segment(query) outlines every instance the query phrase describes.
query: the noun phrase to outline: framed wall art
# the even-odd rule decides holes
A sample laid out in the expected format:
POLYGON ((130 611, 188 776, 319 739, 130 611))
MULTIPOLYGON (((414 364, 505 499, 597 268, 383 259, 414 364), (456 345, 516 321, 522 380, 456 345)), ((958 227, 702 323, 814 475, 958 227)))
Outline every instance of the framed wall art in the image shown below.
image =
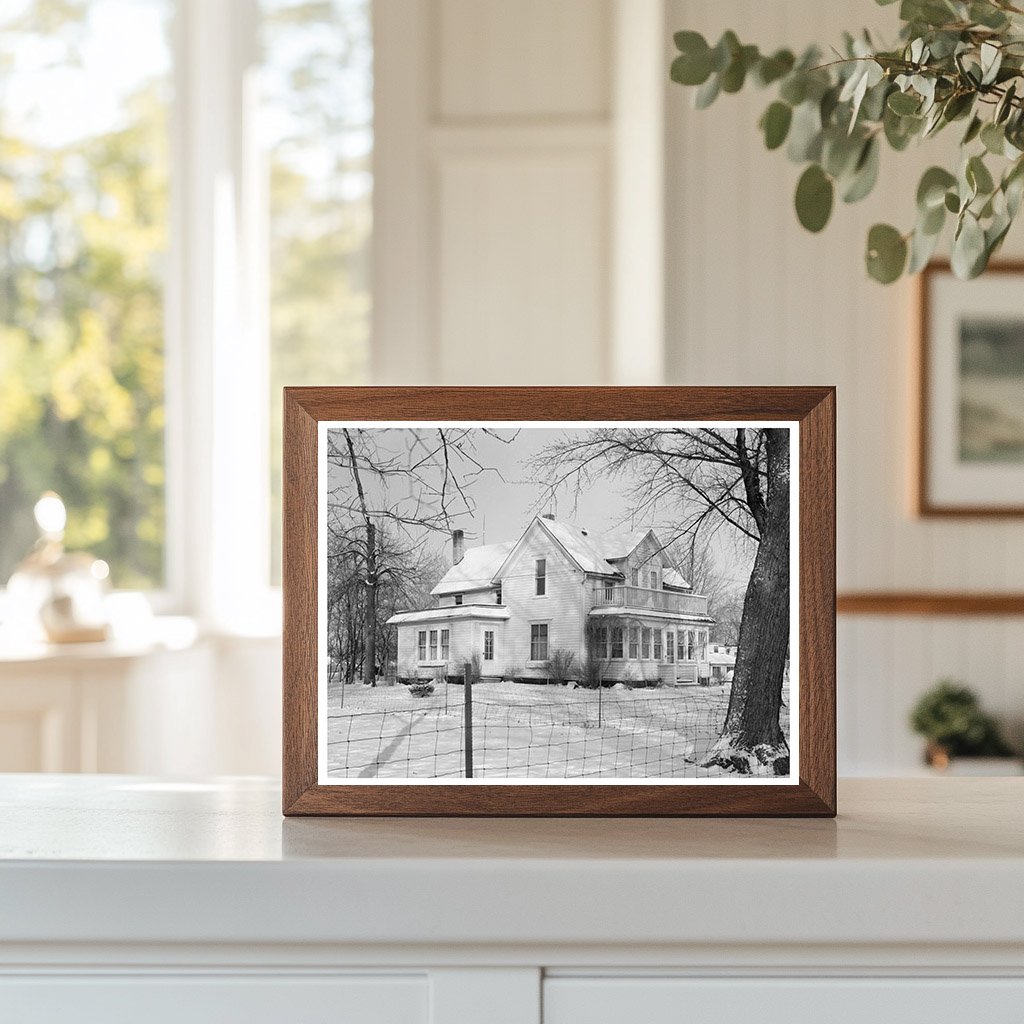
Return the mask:
POLYGON ((946 263, 933 263, 922 273, 919 286, 918 403, 916 458, 916 511, 922 516, 991 517, 1024 515, 1024 302, 1024 263, 992 263, 982 277, 969 281, 957 280, 946 263))
POLYGON ((284 395, 284 813, 291 815, 783 815, 828 816, 835 814, 835 396, 832 388, 289 388, 284 395))

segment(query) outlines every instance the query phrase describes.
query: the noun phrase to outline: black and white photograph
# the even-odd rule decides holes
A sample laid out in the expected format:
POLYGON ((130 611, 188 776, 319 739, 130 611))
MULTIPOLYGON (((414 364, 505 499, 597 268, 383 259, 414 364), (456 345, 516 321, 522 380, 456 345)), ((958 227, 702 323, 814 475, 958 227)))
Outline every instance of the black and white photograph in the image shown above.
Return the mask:
POLYGON ((796 755, 797 425, 790 423, 331 423, 319 424, 319 777, 321 784, 446 782, 788 783, 798 780, 796 755))

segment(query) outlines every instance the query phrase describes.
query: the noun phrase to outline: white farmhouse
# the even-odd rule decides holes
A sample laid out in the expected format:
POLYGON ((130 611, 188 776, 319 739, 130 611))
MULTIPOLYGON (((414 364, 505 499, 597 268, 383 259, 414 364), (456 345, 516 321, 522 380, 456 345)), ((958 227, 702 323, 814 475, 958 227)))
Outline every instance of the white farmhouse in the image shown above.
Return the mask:
POLYGON ((462 675, 465 663, 478 657, 481 677, 539 681, 551 677, 551 662, 571 653, 576 669, 568 678, 579 678, 584 663, 599 667, 603 680, 674 685, 709 677, 707 597, 695 593, 670 560, 652 529, 602 536, 546 515, 535 518, 517 541, 465 549, 462 530, 453 531, 453 565, 433 589, 436 607, 399 613, 387 621, 397 628, 398 675, 401 680, 462 675))

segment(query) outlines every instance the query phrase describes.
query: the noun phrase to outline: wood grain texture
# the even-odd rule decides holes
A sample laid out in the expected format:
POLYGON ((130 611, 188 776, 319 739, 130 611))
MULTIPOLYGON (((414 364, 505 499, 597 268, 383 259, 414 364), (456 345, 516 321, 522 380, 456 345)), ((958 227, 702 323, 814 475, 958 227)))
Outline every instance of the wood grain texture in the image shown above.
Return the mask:
POLYGON ((283 808, 285 815, 420 816, 835 816, 835 391, 825 387, 729 388, 403 388, 361 388, 286 388, 284 406, 284 721, 283 808), (800 423, 799 785, 536 785, 317 785, 317 422, 327 420, 513 420, 676 421, 713 419, 794 420, 800 423))
MULTIPOLYGON (((927 442, 930 434, 931 411, 928 384, 930 369, 930 339, 932 324, 931 287, 936 274, 952 272, 948 261, 936 260, 929 264, 919 276, 917 283, 917 326, 915 374, 916 382, 916 435, 913 447, 916 463, 913 476, 915 486, 914 507, 917 515, 923 518, 966 518, 1001 519, 1024 516, 1024 506, 996 506, 964 504, 951 505, 935 503, 930 496, 927 442)), ((990 263, 986 270, 986 275, 1024 275, 1024 261, 1004 260, 990 263)))
POLYGON ((874 592, 841 593, 837 598, 837 612, 843 615, 961 616, 1005 616, 1024 615, 1024 593, 984 593, 874 592))

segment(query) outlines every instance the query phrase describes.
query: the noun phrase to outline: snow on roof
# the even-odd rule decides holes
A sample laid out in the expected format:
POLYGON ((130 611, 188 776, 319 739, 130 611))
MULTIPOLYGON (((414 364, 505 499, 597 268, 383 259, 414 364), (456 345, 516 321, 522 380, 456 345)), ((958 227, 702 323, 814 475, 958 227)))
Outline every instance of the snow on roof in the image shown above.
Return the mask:
POLYGON ((671 568, 663 569, 662 580, 664 586, 679 589, 683 589, 687 590, 691 589, 691 585, 682 575, 678 570, 671 568))
POLYGON ((436 596, 490 588, 496 572, 514 547, 516 542, 488 545, 466 549, 462 561, 448 570, 430 593, 436 596))
POLYGON ((472 619, 505 620, 510 619, 510 613, 506 607, 495 605, 459 605, 398 613, 387 620, 387 624, 404 624, 420 622, 459 620, 472 619))
POLYGON ((567 552, 570 556, 585 572, 600 575, 617 575, 618 571, 608 562, 609 556, 602 542, 600 535, 592 535, 582 528, 566 523, 539 517, 538 522, 567 552))

